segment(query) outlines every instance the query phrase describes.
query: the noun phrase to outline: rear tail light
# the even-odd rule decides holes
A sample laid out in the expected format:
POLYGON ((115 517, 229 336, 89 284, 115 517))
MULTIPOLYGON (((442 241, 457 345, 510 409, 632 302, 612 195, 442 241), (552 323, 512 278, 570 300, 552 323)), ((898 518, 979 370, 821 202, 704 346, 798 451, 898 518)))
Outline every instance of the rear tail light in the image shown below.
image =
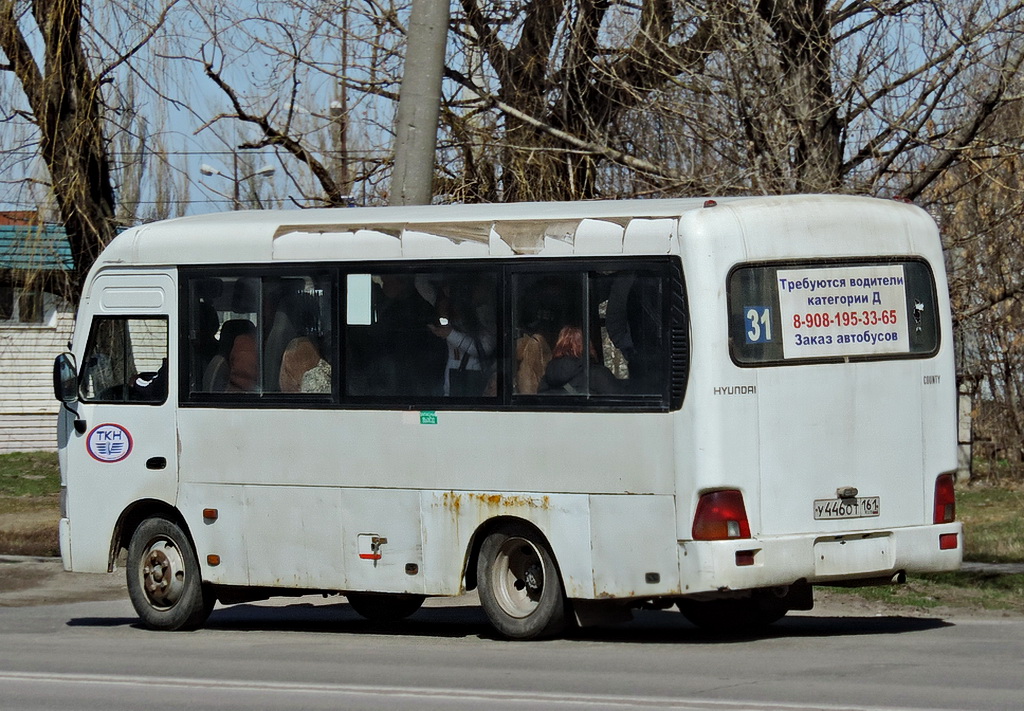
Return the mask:
POLYGON ((953 474, 944 474, 937 477, 935 488, 933 523, 949 523, 955 521, 955 502, 954 479, 953 474))
POLYGON ((737 490, 722 490, 703 494, 699 499, 693 523, 692 534, 694 540, 718 540, 750 538, 749 525, 741 492, 737 490))

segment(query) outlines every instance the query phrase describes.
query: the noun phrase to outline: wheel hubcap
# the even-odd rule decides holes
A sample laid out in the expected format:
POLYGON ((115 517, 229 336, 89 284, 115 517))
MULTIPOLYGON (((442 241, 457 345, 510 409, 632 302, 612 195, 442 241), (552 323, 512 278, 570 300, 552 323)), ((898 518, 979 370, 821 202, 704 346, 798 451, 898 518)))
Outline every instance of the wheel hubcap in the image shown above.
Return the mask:
POLYGON ((544 568, 540 553, 533 543, 523 538, 512 537, 506 540, 499 549, 493 566, 491 579, 497 602, 506 614, 519 618, 527 617, 537 608, 543 595, 544 583, 544 568))
POLYGON ((151 605, 161 609, 168 609, 178 602, 184 589, 185 573, 184 560, 179 549, 170 540, 158 540, 151 543, 146 553, 140 561, 140 575, 143 589, 151 605))

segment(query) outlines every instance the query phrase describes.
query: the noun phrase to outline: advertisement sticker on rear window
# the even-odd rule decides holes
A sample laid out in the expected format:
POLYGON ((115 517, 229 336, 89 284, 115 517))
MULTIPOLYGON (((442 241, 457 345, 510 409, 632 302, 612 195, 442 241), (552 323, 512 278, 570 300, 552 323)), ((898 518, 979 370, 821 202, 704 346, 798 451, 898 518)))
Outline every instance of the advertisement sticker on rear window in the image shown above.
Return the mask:
POLYGON ((784 358, 834 357, 902 353, 909 353, 906 289, 903 265, 889 265, 777 270, 777 275, 784 358))
POLYGON ((939 312, 934 279, 926 261, 914 258, 896 258, 874 262, 859 261, 822 263, 769 263, 740 265, 731 271, 728 280, 730 350, 734 361, 742 365, 753 365, 925 357, 935 354, 939 345, 939 312))

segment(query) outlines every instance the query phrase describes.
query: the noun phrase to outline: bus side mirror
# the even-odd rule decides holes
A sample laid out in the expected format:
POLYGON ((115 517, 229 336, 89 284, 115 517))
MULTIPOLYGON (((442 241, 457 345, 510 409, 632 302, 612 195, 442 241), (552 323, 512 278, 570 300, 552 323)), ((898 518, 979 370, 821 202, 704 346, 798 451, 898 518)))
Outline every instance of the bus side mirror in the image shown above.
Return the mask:
POLYGON ((53 379, 55 398, 66 405, 76 402, 78 398, 78 374, 74 356, 69 353, 64 353, 56 357, 54 364, 53 379))

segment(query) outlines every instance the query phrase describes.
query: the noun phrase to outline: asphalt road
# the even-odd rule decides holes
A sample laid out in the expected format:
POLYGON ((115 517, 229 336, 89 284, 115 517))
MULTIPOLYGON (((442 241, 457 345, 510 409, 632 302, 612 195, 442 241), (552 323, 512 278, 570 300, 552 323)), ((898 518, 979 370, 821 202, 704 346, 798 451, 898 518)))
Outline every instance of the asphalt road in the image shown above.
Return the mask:
POLYGON ((909 616, 852 610, 827 604, 810 614, 794 614, 758 638, 718 640, 695 629, 674 612, 643 612, 629 624, 580 631, 565 639, 515 644, 495 639, 474 600, 433 601, 404 623, 384 626, 361 620, 341 599, 302 598, 283 606, 277 603, 217 608, 205 629, 190 633, 159 633, 140 629, 127 599, 0 608, 0 710, 70 709, 113 711, 121 709, 398 709, 552 709, 556 710, 641 709, 1021 709, 1024 705, 1024 618, 987 616, 909 616))

